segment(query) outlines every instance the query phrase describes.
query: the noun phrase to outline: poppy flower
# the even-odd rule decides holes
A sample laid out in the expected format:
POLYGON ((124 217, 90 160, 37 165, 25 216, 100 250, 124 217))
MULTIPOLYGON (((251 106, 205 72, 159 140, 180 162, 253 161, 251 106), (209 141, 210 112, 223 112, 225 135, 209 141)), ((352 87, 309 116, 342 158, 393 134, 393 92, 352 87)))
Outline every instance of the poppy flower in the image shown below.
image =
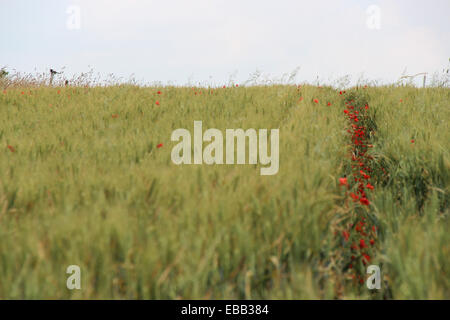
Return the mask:
POLYGON ((348 182, 346 177, 342 178, 339 178, 339 185, 342 186, 348 186, 348 182))
POLYGON ((416 141, 413 139, 412 138, 411 143, 414 143, 416 141))
POLYGON ((360 203, 364 205, 369 205, 370 203, 368 199, 364 197, 363 196, 360 200, 360 203))
POLYGON ((161 102, 157 101, 154 103, 158 106, 161 104, 159 103, 161 102))
POLYGON ((367 246, 364 239, 360 239, 359 245, 360 249, 363 249, 367 247, 367 246))
POLYGON ((361 176, 365 179, 369 179, 371 177, 364 172, 365 171, 360 170, 360 172, 361 176))
POLYGON ((161 93, 161 91, 157 91, 157 94, 160 95, 161 93))
POLYGON ((348 231, 343 231, 342 234, 346 242, 347 241, 348 241, 350 235, 348 231))
POLYGON ((359 198, 360 197, 353 193, 350 193, 350 195, 353 199, 354 202, 356 202, 359 198))
POLYGON ((370 242, 371 245, 374 245, 375 241, 374 239, 371 239, 370 242))
POLYGON ((331 106, 331 103, 329 102, 328 101, 327 106, 331 106))
POLYGON ((159 148, 163 147, 163 144, 161 143, 157 145, 157 148, 159 148))
POLYGON ((375 189, 374 188, 374 186, 369 183, 367 183, 366 187, 371 190, 375 189))
POLYGON ((318 103, 319 102, 318 99, 314 99, 313 101, 314 103, 318 103))
POLYGON ((364 265, 365 265, 370 262, 370 258, 371 259, 369 255, 365 254, 363 254, 363 261, 364 265))
POLYGON ((113 113, 112 118, 118 118, 118 114, 114 114, 113 113))
POLYGON ((9 145, 7 147, 11 152, 15 152, 15 148, 13 146, 9 145))

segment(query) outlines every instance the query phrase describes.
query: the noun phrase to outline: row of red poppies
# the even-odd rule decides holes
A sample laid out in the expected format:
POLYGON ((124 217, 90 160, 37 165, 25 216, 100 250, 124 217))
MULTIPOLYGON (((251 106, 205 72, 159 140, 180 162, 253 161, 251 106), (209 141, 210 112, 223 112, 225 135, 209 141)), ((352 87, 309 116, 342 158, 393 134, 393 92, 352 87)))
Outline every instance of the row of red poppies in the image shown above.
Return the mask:
POLYGON ((349 137, 349 155, 351 171, 351 175, 339 178, 339 185, 346 189, 345 194, 348 200, 345 201, 347 208, 350 208, 352 213, 351 222, 346 225, 342 235, 344 243, 344 248, 348 250, 345 254, 345 267, 349 272, 352 278, 361 283, 364 283, 365 266, 369 264, 372 258, 377 239, 377 228, 368 216, 370 208, 370 195, 375 188, 371 182, 372 178, 371 175, 373 171, 371 165, 373 158, 367 151, 374 146, 370 142, 369 130, 365 125, 368 116, 369 105, 361 103, 352 99, 345 101, 345 108, 343 112, 347 118, 348 122, 347 132, 349 137))

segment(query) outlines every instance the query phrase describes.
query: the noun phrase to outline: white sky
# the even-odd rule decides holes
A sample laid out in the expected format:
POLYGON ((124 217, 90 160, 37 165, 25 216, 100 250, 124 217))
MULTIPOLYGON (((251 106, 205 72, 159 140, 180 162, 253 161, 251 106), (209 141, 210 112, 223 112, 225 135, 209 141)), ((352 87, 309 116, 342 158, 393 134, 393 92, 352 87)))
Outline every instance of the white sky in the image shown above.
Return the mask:
POLYGON ((89 66, 105 76, 111 73, 125 77, 134 74, 137 79, 143 81, 181 84, 192 83, 226 83, 231 77, 239 83, 249 78, 257 69, 273 79, 300 67, 296 82, 320 80, 325 83, 350 74, 354 81, 363 74, 364 78, 389 82, 397 80, 406 67, 408 74, 440 71, 447 66, 450 56, 450 0, 415 1, 401 0, 368 1, 364 0, 269 1, 261 0, 148 0, 0 0, 0 65, 23 72, 46 72, 51 67, 58 70, 64 67, 67 75, 89 71, 89 66), (372 29, 367 26, 368 15, 367 10, 373 4, 380 9, 380 29, 372 29), (66 23, 72 16, 66 11, 72 4, 80 8, 80 29, 70 30, 66 23))

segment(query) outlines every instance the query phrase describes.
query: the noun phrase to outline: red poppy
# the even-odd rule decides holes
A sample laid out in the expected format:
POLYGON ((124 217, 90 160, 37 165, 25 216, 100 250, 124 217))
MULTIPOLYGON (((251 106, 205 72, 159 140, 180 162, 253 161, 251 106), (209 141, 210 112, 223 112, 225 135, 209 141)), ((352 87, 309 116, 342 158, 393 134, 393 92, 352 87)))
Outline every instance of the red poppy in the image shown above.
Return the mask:
POLYGON ((11 152, 15 152, 15 148, 13 146, 9 145, 7 147, 11 152))
POLYGON ((360 197, 353 193, 350 193, 350 195, 353 199, 354 202, 356 202, 359 198, 360 197))
POLYGON ((366 187, 371 190, 375 189, 374 188, 374 186, 369 183, 367 183, 366 187))
POLYGON ((363 205, 369 205, 370 203, 368 199, 364 197, 363 196, 360 200, 360 203, 363 205))
POLYGON ((368 263, 369 263, 371 258, 370 257, 369 255, 365 254, 363 254, 363 262, 365 266, 367 262, 368 263))
POLYGON ((412 138, 411 143, 414 143, 416 141, 413 139, 412 138))
POLYGON ((331 103, 329 102, 328 101, 327 106, 331 106, 331 103))
POLYGON ((160 102, 158 101, 157 100, 155 104, 158 106, 160 105, 160 102))
POLYGON ((157 145, 157 148, 159 148, 163 147, 163 144, 161 143, 157 145))
POLYGON ((368 246, 365 244, 365 240, 364 239, 360 239, 359 245, 360 249, 366 248, 368 246))
POLYGON ((374 245, 375 241, 374 239, 371 239, 370 242, 371 245, 374 245))
POLYGON ((348 182, 346 177, 342 178, 339 178, 339 185, 342 186, 348 186, 348 182))
POLYGON ((348 231, 343 231, 342 234, 346 242, 347 241, 348 241, 350 235, 348 231))
POLYGON ((364 172, 365 171, 360 170, 360 172, 361 176, 365 179, 369 179, 371 177, 364 172))
POLYGON ((161 91, 157 91, 157 94, 160 95, 161 93, 161 91))
POLYGON ((318 103, 319 102, 318 99, 314 99, 313 101, 314 103, 318 103))

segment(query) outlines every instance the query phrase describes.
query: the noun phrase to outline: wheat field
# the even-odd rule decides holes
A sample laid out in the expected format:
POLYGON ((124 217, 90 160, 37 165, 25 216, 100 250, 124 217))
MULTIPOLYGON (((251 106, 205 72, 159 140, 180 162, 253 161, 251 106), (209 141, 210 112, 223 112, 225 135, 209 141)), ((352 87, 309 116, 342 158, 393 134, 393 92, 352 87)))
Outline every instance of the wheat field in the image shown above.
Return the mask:
POLYGON ((308 85, 230 86, 221 88, 120 85, 87 87, 79 86, 55 87, 17 85, 0 92, 0 299, 450 299, 449 196, 450 89, 446 88, 418 88, 407 86, 375 86, 353 88, 345 90, 308 85), (195 120, 202 120, 204 128, 279 129, 279 171, 276 175, 260 176, 260 164, 230 165, 175 165, 170 158, 175 143, 170 139, 172 131, 181 127, 192 131, 195 120), (370 107, 362 118, 370 144, 369 152, 372 172, 367 203, 348 201, 352 186, 346 185, 352 169, 350 127, 345 111, 349 104, 370 107), (350 240, 341 236, 355 216, 367 218, 375 230, 363 256, 370 255, 370 264, 381 266, 382 280, 381 290, 369 290, 363 282, 366 260, 350 268, 350 240), (81 271, 81 290, 68 290, 66 268, 77 264, 81 271))

